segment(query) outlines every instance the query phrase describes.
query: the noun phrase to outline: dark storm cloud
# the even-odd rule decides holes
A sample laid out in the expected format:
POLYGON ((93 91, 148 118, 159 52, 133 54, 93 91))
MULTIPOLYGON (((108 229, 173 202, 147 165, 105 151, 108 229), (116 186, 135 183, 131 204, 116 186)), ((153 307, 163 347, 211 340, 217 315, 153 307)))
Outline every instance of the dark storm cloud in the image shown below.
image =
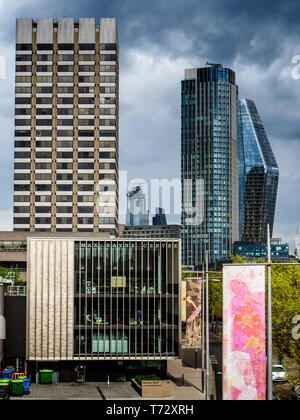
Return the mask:
MULTIPOLYGON (((294 36, 299 39, 299 26, 300 5, 298 1, 265 1, 259 0, 243 1, 229 0, 225 1, 215 0, 210 1, 188 0, 164 0, 159 2, 139 1, 115 1, 111 7, 104 1, 104 5, 119 17, 119 26, 124 46, 128 43, 133 46, 138 46, 148 39, 157 44, 165 52, 171 55, 176 55, 176 48, 170 49, 167 40, 168 34, 171 30, 182 31, 194 41, 193 53, 223 60, 226 65, 230 65, 237 54, 242 54, 246 60, 253 60, 267 66, 281 51, 281 40, 287 36, 294 36)), ((94 0, 93 5, 97 7, 98 2, 94 0)))
POLYGON ((300 54, 300 34, 299 27, 300 5, 299 0, 247 0, 62 0, 26 0, 8 3, 0 0, 0 47, 7 55, 9 72, 7 81, 0 81, 0 122, 2 130, 1 149, 9 151, 9 160, 5 154, 0 154, 1 173, 2 177, 0 211, 11 209, 11 192, 12 176, 13 103, 14 85, 13 78, 15 30, 15 18, 20 17, 59 17, 63 14, 68 17, 117 17, 120 48, 120 167, 129 171, 129 178, 138 177, 148 180, 154 177, 170 178, 180 177, 180 84, 185 68, 205 65, 206 61, 220 62, 236 71, 240 94, 255 101, 278 161, 281 175, 279 189, 275 233, 291 241, 299 221, 300 195, 295 193, 288 199, 291 191, 299 191, 300 130, 299 125, 300 95, 300 80, 295 80, 291 77, 292 57, 300 54))
MULTIPOLYGON (((24 0, 19 2, 17 9, 18 16, 30 17, 53 16, 61 17, 63 12, 66 16, 87 16, 104 17, 117 16, 121 42, 122 47, 143 45, 146 39, 157 45, 166 53, 172 55, 176 54, 176 48, 170 49, 167 39, 170 31, 182 31, 194 40, 193 54, 198 53, 223 60, 226 65, 230 65, 236 55, 242 53, 246 60, 255 60, 263 64, 267 64, 281 52, 280 40, 287 36, 294 36, 299 39, 299 26, 300 5, 299 1, 291 0, 282 1, 256 0, 243 1, 233 0, 161 0, 157 1, 139 0, 76 0, 48 1, 34 2, 24 0), (36 7, 29 7, 33 2, 36 7)), ((14 37, 15 23, 14 18, 3 22, 5 29, 0 32, 0 39, 10 43, 14 37)))

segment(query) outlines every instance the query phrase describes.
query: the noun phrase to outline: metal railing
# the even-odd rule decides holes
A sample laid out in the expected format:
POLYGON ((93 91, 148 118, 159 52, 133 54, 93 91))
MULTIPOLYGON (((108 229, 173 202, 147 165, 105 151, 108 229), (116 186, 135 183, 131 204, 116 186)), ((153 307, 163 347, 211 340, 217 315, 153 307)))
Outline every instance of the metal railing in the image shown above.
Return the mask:
POLYGON ((8 287, 5 294, 7 296, 26 296, 27 294, 27 287, 25 286, 8 286, 8 287))
POLYGON ((0 252, 27 252, 27 248, 8 248, 0 247, 0 252))

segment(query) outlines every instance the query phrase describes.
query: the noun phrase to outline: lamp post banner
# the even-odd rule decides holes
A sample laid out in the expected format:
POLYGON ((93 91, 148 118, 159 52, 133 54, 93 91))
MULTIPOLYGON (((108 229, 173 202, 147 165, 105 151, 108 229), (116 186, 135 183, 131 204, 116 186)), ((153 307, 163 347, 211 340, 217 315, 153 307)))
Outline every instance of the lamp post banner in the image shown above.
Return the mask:
POLYGON ((202 339, 201 334, 202 323, 201 319, 202 301, 201 291, 202 283, 201 279, 194 278, 196 279, 187 280, 186 283, 186 342, 188 346, 201 346, 202 339))
POLYGON ((266 338, 265 323, 265 266, 232 265, 223 267, 223 400, 266 400, 266 351, 265 342, 266 338))
POLYGON ((181 291, 182 303, 181 307, 182 311, 181 318, 182 322, 186 322, 186 282, 184 279, 181 284, 181 291))

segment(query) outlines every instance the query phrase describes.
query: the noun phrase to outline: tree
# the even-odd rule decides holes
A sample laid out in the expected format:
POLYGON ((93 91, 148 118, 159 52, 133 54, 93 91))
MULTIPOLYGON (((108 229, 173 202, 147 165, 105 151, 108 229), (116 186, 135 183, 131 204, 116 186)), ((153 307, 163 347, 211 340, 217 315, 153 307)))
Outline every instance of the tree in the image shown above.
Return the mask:
POLYGON ((20 270, 18 264, 17 264, 14 270, 15 277, 14 284, 17 285, 21 285, 21 286, 25 284, 26 282, 25 283, 22 279, 21 281, 20 274, 20 270))
POLYGON ((210 314, 213 318, 217 317, 218 318, 222 318, 223 314, 223 283, 221 279, 219 282, 210 281, 209 284, 209 308, 210 314))
POLYGON ((13 269, 8 268, 0 266, 0 277, 2 277, 4 279, 8 278, 11 272, 12 274, 13 272, 13 283, 16 285, 23 285, 26 283, 20 279, 20 270, 17 264, 16 267, 13 269))
POLYGON ((272 313, 273 335, 273 348, 275 353, 283 359, 285 355, 299 364, 300 344, 299 340, 295 340, 292 336, 292 331, 293 327, 292 320, 295 315, 300 315, 300 267, 295 265, 287 266, 272 266, 272 313))
POLYGON ((8 269, 8 268, 0 266, 0 277, 3 277, 1 278, 6 279, 9 272, 10 272, 12 271, 8 269))
MULTIPOLYGON (((300 266, 292 265, 272 265, 271 271, 272 289, 272 313, 273 353, 282 358, 286 356, 294 362, 300 364, 299 356, 300 352, 300 342, 292 337, 292 331, 293 327, 292 320, 295 315, 300 315, 300 266)), ((239 256, 230 256, 231 261, 236 264, 248 263, 250 262, 239 256)), ((265 259, 260 259, 252 260, 251 263, 266 263, 265 259)), ((266 291, 267 289, 267 265, 266 267, 266 291)), ((291 259, 289 262, 293 263, 297 261, 291 259)), ((267 307, 267 293, 266 295, 266 309, 267 307)), ((272 263, 281 262, 279 260, 272 263)))

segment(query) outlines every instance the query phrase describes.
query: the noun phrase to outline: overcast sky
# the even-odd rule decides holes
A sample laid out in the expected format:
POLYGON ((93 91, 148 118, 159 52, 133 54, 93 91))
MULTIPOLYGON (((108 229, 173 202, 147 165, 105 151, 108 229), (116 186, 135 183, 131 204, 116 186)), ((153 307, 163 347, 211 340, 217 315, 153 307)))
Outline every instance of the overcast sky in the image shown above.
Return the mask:
MULTIPOLYGON (((13 185, 13 140, 15 37, 15 18, 20 17, 96 17, 117 17, 120 51, 120 170, 128 170, 128 179, 141 178, 149 182, 150 178, 166 178, 170 180, 180 177, 180 82, 183 78, 185 68, 204 66, 207 61, 220 62, 236 71, 240 96, 255 100, 280 169, 280 179, 274 231, 274 236, 283 237, 294 249, 294 238, 300 219, 299 169, 300 161, 300 79, 292 78, 292 70, 296 70, 292 60, 294 56, 300 55, 300 33, 299 28, 300 0, 138 0, 16 0, 12 2, 0 0, 0 55, 6 59, 6 80, 0 79, 0 171, 1 175, 0 194, 0 230, 12 229, 13 185)), ((121 190, 122 198, 126 192, 121 190)))

